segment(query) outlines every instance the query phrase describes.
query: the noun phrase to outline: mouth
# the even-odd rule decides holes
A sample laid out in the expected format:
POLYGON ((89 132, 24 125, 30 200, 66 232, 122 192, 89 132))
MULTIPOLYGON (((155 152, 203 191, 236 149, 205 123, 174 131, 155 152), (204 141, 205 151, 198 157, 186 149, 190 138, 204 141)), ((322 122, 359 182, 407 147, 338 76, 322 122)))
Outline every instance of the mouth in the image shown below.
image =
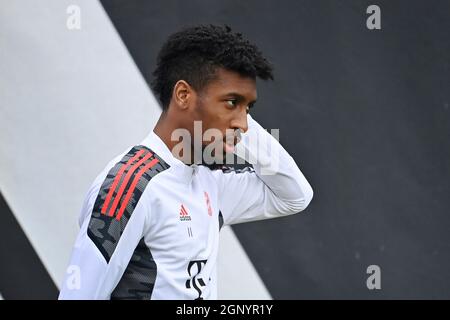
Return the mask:
POLYGON ((241 130, 239 129, 235 131, 233 135, 229 136, 227 136, 223 144, 224 144, 224 149, 225 153, 234 153, 236 145, 240 142, 241 138, 241 130))
POLYGON ((227 153, 234 153, 235 151, 235 144, 233 143, 226 143, 225 141, 224 146, 224 152, 227 153))

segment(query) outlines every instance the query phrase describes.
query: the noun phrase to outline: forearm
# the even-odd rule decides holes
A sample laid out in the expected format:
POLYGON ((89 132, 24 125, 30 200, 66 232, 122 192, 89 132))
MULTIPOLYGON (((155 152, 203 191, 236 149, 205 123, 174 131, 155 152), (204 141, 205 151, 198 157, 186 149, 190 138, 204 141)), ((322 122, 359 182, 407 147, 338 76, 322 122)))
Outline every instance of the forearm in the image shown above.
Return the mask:
POLYGON ((241 142, 236 146, 236 154, 252 164, 257 175, 272 192, 277 206, 285 213, 295 213, 304 210, 312 200, 313 194, 312 188, 292 157, 288 153, 274 137, 260 126, 255 120, 248 116, 249 129, 247 133, 243 134, 241 142))

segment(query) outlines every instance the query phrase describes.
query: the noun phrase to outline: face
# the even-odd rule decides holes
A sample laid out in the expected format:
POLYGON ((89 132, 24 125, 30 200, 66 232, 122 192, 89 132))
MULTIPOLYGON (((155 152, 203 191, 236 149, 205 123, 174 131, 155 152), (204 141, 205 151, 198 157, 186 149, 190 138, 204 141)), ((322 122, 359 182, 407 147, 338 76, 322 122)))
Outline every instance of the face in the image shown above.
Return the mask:
MULTIPOLYGON (((223 141, 214 141, 221 144, 221 149, 225 152, 232 152, 234 145, 239 141, 235 134, 238 129, 245 133, 248 129, 247 116, 248 112, 253 106, 257 99, 256 80, 252 78, 242 76, 238 73, 221 68, 216 71, 216 77, 207 84, 200 92, 196 92, 193 96, 190 114, 192 120, 202 120, 202 133, 206 133, 208 129, 216 129, 222 133, 223 141)), ((212 142, 204 137, 203 142, 204 147, 212 142)))

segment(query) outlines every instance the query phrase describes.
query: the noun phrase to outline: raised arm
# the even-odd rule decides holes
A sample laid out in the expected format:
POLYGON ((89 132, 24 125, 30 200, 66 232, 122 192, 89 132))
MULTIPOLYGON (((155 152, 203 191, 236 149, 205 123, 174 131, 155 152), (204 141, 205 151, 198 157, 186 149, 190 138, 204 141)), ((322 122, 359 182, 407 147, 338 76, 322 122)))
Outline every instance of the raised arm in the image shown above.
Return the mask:
POLYGON ((224 224, 231 224, 273 218, 293 214, 304 210, 312 200, 313 190, 294 160, 274 137, 261 127, 249 114, 248 117, 249 130, 242 136, 242 141, 236 145, 236 154, 253 165, 254 170, 222 172, 220 171, 215 174, 219 182, 220 209, 224 218, 224 224))

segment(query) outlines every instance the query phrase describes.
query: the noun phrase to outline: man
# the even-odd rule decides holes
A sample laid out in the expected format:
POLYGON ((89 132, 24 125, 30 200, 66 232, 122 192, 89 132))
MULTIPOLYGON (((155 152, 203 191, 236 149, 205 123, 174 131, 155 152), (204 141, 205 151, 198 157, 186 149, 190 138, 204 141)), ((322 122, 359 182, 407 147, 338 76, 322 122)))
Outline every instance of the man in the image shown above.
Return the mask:
POLYGON ((208 25, 185 29, 170 36, 159 53, 152 88, 162 103, 163 111, 155 128, 141 144, 131 148, 111 161, 93 183, 85 199, 80 220, 81 229, 76 241, 70 264, 79 270, 79 284, 73 284, 70 276, 63 282, 60 299, 217 299, 217 261, 219 232, 222 225, 286 216, 305 210, 312 198, 314 192, 295 162, 276 140, 248 114, 257 99, 256 78, 272 79, 272 67, 257 48, 228 27, 208 25), (243 170, 235 170, 217 165, 234 153, 248 160, 254 167, 243 170))

